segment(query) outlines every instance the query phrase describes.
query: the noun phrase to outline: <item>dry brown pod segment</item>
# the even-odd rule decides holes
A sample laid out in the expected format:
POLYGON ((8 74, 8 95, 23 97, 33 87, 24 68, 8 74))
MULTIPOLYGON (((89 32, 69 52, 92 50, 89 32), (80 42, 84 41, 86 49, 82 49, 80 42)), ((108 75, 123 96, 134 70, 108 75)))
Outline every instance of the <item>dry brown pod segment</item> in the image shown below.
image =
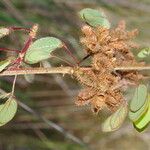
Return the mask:
POLYGON ((85 52, 86 50, 87 55, 91 55, 92 60, 91 65, 91 69, 87 70, 76 68, 73 74, 78 81, 83 85, 84 89, 80 92, 76 101, 76 104, 80 106, 87 104, 90 104, 93 111, 97 113, 105 107, 112 111, 116 111, 119 107, 125 100, 123 95, 123 91, 130 85, 134 85, 138 84, 139 80, 140 80, 141 76, 137 71, 114 71, 113 67, 114 68, 119 67, 135 66, 144 65, 138 63, 135 59, 131 51, 132 48, 136 49, 138 48, 137 44, 136 44, 131 41, 137 34, 138 30, 126 31, 126 26, 124 21, 121 21, 115 29, 109 29, 102 27, 93 28, 93 27, 86 25, 82 26, 83 37, 81 38, 81 42, 84 46, 85 52))

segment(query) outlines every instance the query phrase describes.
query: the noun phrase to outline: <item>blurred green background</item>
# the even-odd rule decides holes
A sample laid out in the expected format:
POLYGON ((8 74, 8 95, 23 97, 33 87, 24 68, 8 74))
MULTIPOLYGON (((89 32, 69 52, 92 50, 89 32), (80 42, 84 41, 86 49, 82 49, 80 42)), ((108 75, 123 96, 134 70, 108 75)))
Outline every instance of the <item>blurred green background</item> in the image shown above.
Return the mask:
MULTIPOLYGON (((93 150, 150 150, 150 129, 143 133, 137 133, 129 122, 128 120, 121 129, 115 132, 106 134, 101 132, 101 124, 106 115, 106 112, 99 113, 97 116, 92 114, 89 107, 79 107, 75 106, 74 101, 81 87, 70 76, 36 75, 34 82, 31 83, 27 82, 23 76, 19 76, 17 81, 15 94, 18 100, 19 100, 33 109, 29 113, 20 107, 19 108, 16 117, 9 123, 7 125, 0 128, 0 149, 5 150, 84 150, 88 149, 93 150), (40 114, 41 118, 36 116, 40 114), (33 110, 39 113, 32 112, 33 110), (52 122, 48 122, 49 119, 52 122), (76 137, 72 137, 73 134, 76 137)), ((40 28, 37 39, 44 36, 55 36, 63 40, 68 46, 74 55, 81 59, 85 55, 79 40, 81 35, 80 28, 82 24, 76 13, 81 9, 87 7, 102 9, 105 12, 113 26, 115 26, 119 20, 126 20, 128 29, 138 28, 140 32, 136 40, 143 47, 150 46, 150 35, 149 31, 150 21, 150 0, 23 0, 0 0, 0 26, 14 26, 31 27, 34 23, 38 23, 40 28)), ((0 47, 5 47, 13 49, 21 49, 28 35, 26 34, 18 32, 0 40, 0 47)), ((0 88, 8 92, 10 91, 13 79, 13 77, 4 77, 0 79, 0 88)), ((45 65, 52 66, 61 66, 61 62, 53 58, 50 62, 45 62, 45 65)), ((73 60, 64 52, 61 50, 56 52, 57 55, 67 59, 73 63, 73 60)), ((15 55, 9 52, 10 53, 0 53, 0 59, 3 59, 4 55, 15 55)))

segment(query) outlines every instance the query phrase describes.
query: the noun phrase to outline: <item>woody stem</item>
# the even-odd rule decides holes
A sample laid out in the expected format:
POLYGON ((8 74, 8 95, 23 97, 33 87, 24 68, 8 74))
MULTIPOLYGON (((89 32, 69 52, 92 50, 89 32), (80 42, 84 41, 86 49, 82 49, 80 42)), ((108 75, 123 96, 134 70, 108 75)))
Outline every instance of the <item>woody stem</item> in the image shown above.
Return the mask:
MULTIPOLYGON (((10 70, 2 71, 4 72, 0 73, 0 76, 8 76, 17 75, 32 74, 72 74, 74 73, 74 69, 76 68, 73 67, 53 67, 49 68, 36 68, 20 69, 10 70)), ((150 70, 150 66, 144 66, 142 67, 117 67, 113 69, 115 70, 126 71, 130 71, 134 70, 139 71, 146 70, 150 70)), ((89 67, 80 67, 80 69, 87 70, 92 69, 89 67)))

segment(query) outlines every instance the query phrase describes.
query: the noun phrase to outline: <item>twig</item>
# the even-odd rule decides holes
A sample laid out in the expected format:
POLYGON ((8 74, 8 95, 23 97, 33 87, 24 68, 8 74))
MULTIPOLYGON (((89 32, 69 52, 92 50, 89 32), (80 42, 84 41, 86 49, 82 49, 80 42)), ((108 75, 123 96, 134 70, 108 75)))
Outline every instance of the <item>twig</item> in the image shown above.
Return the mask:
POLYGON ((41 141, 45 144, 48 149, 54 150, 55 146, 54 148, 54 145, 47 137, 43 132, 39 129, 32 128, 41 141), (52 143, 50 144, 49 145, 50 142, 52 143))
POLYGON ((82 60, 78 63, 80 64, 85 60, 91 56, 91 54, 86 55, 83 59, 82 57, 82 60))
POLYGON ((10 27, 9 29, 12 31, 23 31, 30 32, 31 30, 32 29, 21 27, 10 27))
POLYGON ((63 47, 65 48, 65 50, 72 58, 76 63, 78 66, 79 62, 78 59, 74 56, 67 46, 66 47, 65 43, 63 47))
POLYGON ((37 68, 21 69, 11 70, 7 70, 1 73, 0 76, 7 76, 18 75, 33 74, 72 74, 73 72, 73 68, 71 67, 53 67, 49 68, 37 68))
POLYGON ((70 139, 76 143, 78 143, 80 145, 88 147, 87 146, 87 145, 78 138, 66 131, 60 126, 51 121, 47 119, 41 115, 39 113, 28 106, 20 101, 18 101, 19 106, 21 107, 28 112, 36 117, 40 120, 47 124, 48 125, 64 135, 66 138, 70 139))
POLYGON ((118 70, 123 71, 128 71, 135 70, 139 71, 146 70, 150 70, 150 66, 135 66, 131 67, 117 67, 113 69, 116 71, 118 70))
POLYGON ((15 75, 13 83, 12 90, 11 94, 13 95, 15 90, 16 81, 17 77, 17 75, 15 75))
MULTIPOLYGON (((50 68, 36 68, 22 69, 10 70, 2 71, 4 72, 0 73, 0 76, 9 76, 18 75, 33 74, 73 74, 74 72, 74 68, 72 67, 52 67, 50 68)), ((130 71, 135 70, 139 71, 146 70, 150 70, 150 66, 144 66, 140 67, 136 66, 138 67, 134 66, 136 67, 117 67, 113 69, 116 71, 118 70, 123 71, 130 71)), ((88 70, 92 68, 89 67, 83 67, 80 69, 88 70)))
POLYGON ((150 76, 145 76, 141 79, 148 80, 150 79, 150 76))

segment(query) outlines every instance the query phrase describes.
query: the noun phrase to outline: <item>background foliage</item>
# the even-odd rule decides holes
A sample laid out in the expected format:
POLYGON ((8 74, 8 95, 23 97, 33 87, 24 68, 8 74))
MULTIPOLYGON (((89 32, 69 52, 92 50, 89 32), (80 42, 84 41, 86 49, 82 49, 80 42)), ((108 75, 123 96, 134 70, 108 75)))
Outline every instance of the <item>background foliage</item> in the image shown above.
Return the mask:
MULTIPOLYGON (((110 21, 115 26, 120 19, 126 20, 129 29, 138 28, 140 32, 139 36, 137 38, 137 42, 143 46, 150 46, 149 41, 150 8, 150 4, 149 0, 133 0, 129 1, 117 0, 79 0, 75 1, 71 0, 27 0, 23 1, 17 0, 0 0, 0 26, 20 26, 29 27, 34 23, 38 23, 40 27, 39 37, 46 36, 55 36, 65 41, 74 54, 80 58, 84 57, 84 53, 79 42, 80 30, 81 22, 76 13, 81 9, 85 7, 100 8, 104 10, 110 21)), ((17 79, 16 95, 18 99, 28 105, 35 110, 48 119, 60 125, 65 129, 81 139, 92 149, 97 150, 101 148, 108 150, 127 149, 129 148, 134 150, 149 149, 149 135, 150 133, 148 129, 147 132, 139 134, 131 127, 131 124, 125 123, 123 127, 120 130, 110 134, 101 133, 100 125, 105 116, 105 112, 101 113, 97 116, 94 116, 89 110, 89 108, 78 107, 74 105, 74 100, 80 88, 80 86, 68 76, 63 77, 59 76, 45 75, 44 76, 36 75, 35 79, 33 83, 28 83, 22 75, 17 79)), ((19 108, 15 119, 5 126, 0 128, 0 148, 8 150, 37 149, 41 150, 52 149, 68 150, 81 149, 87 149, 87 147, 79 145, 69 140, 52 128, 38 119, 34 116, 19 108)), ((0 47, 5 47, 21 49, 26 36, 27 35, 22 36, 19 32, 1 40, 0 47)), ((0 79, 0 87, 8 91, 11 89, 13 78, 11 77, 4 77, 0 79)), ((55 53, 72 61, 73 61, 66 53, 60 50, 55 53)), ((59 66, 59 62, 58 60, 53 64, 47 64, 54 66, 59 66)), ((0 52, 0 58, 1 60, 4 54, 0 52)), ((6 55, 13 55, 13 53, 9 53, 6 55)))

